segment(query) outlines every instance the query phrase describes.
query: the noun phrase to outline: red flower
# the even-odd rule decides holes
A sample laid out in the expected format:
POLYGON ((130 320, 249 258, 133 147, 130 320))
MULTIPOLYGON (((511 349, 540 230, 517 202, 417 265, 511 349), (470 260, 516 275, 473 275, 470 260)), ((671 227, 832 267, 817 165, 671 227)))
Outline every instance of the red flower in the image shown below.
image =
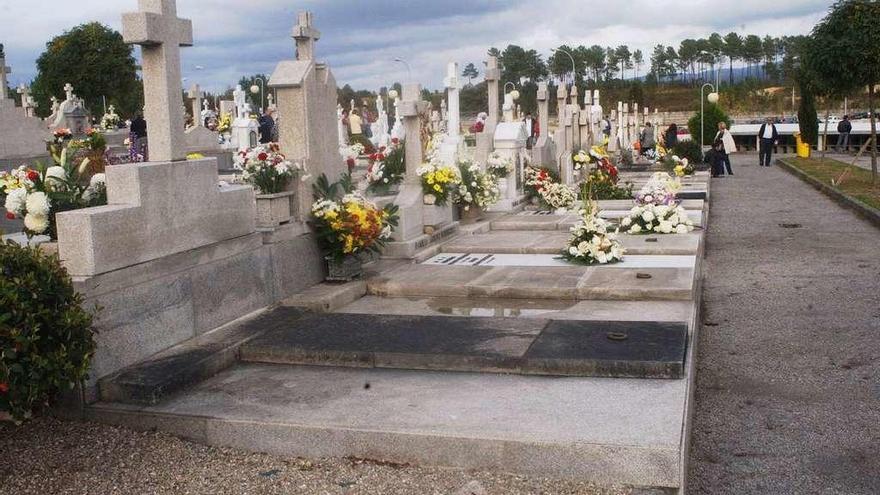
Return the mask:
POLYGON ((267 160, 268 156, 268 154, 264 152, 263 152, 258 155, 258 160, 263 161, 267 160))
POLYGON ((16 218, 15 214, 11 212, 7 212, 6 214, 6 218, 10 220, 14 220, 16 218))
POLYGON ((385 159, 385 155, 381 153, 379 153, 377 154, 377 158, 379 161, 383 161, 385 159))
POLYGON ((352 158, 348 158, 346 162, 349 167, 354 167, 355 165, 355 160, 352 158))
POLYGON ((39 174, 35 171, 30 169, 27 173, 27 179, 31 181, 35 181, 39 178, 39 174))
POLYGON ((397 144, 399 143, 399 139, 397 138, 392 138, 391 142, 396 145, 397 144))
POLYGON ((0 393, 2 393, 4 394, 8 392, 9 388, 7 383, 5 382, 0 382, 0 393))
POLYGON ((380 152, 384 152, 386 150, 386 146, 381 146, 379 149, 380 152))

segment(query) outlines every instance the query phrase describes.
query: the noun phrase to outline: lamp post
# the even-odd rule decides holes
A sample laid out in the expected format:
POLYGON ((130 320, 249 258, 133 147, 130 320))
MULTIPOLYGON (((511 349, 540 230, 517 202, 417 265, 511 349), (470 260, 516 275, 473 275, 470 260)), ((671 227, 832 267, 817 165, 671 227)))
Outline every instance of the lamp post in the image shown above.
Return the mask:
POLYGON ((412 73, 410 64, 405 60, 402 59, 398 57, 394 59, 395 62, 402 63, 406 67, 408 74, 408 82, 412 84, 412 73))
POLYGON ((712 88, 712 92, 708 94, 708 99, 711 103, 715 104, 719 100, 719 96, 714 85, 710 83, 705 83, 701 88, 701 95, 700 99, 701 105, 701 110, 700 114, 701 120, 701 139, 700 143, 702 152, 704 144, 704 104, 705 102, 704 91, 707 86, 712 88))
POLYGON ((550 50, 553 52, 560 52, 566 54, 570 59, 572 63, 572 74, 573 80, 572 84, 575 85, 576 83, 576 65, 575 60, 573 56, 569 51, 562 49, 554 48, 550 50))
POLYGON ((255 95, 259 93, 260 95, 260 104, 259 102, 260 111, 262 114, 265 92, 265 81, 260 77, 255 77, 254 80, 260 83, 259 86, 255 83, 250 88, 251 93, 255 95))

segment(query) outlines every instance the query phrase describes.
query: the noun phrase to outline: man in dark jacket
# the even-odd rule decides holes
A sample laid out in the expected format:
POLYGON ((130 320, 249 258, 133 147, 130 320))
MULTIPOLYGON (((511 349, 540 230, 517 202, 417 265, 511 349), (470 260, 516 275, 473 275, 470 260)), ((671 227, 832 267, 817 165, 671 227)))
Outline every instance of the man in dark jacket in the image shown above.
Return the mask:
POLYGON ((773 146, 777 144, 779 135, 776 127, 771 118, 768 117, 765 122, 760 128, 758 134, 760 141, 760 165, 770 167, 771 161, 773 146))
POLYGON ((845 115, 838 125, 837 129, 838 133, 838 137, 836 149, 837 152, 841 152, 841 148, 845 148, 846 152, 849 153, 849 140, 852 129, 852 125, 848 116, 845 115))
POLYGON ((267 108, 259 120, 260 144, 267 144, 273 142, 275 123, 273 116, 274 110, 270 108, 267 108))

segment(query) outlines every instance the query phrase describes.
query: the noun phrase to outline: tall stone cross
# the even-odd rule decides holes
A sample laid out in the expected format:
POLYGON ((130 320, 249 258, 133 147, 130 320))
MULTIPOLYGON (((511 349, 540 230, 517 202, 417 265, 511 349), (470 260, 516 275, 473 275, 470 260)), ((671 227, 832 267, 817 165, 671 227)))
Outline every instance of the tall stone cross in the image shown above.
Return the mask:
MULTIPOLYGON (((202 109, 202 92, 198 84, 193 84, 189 90, 187 95, 192 101, 192 113, 194 122, 196 127, 202 126, 203 122, 200 116, 200 113, 202 109)), ((204 104, 208 104, 206 100, 204 104)), ((206 105, 204 109, 208 109, 206 105)))
POLYGON ((496 56, 490 56, 487 61, 487 66, 485 72, 485 79, 487 83, 488 95, 488 118, 485 127, 484 132, 492 132, 493 134, 499 120, 499 82, 501 74, 496 56))
POLYGON ((294 26, 292 36, 296 43, 296 48, 297 60, 315 60, 315 49, 316 43, 320 38, 320 32, 313 27, 313 14, 310 12, 300 12, 298 15, 298 21, 296 26, 294 26))
POLYGON ((444 80, 444 84, 447 89, 448 95, 448 105, 441 107, 441 114, 446 114, 447 126, 447 132, 449 136, 455 138, 459 136, 460 132, 460 101, 459 97, 460 85, 458 77, 458 63, 454 62, 449 62, 447 69, 447 76, 444 80))
POLYGON ((549 92, 547 82, 539 82, 537 91, 538 113, 538 127, 540 135, 538 140, 541 140, 549 135, 549 92))
POLYGON ((72 101, 74 100, 75 96, 73 92, 73 87, 70 83, 66 83, 64 87, 63 88, 64 91, 66 96, 65 101, 72 101))
POLYGON ((180 47, 193 45, 192 24, 190 20, 177 18, 176 0, 138 0, 139 12, 123 14, 123 40, 129 44, 141 45, 145 103, 145 117, 149 127, 150 161, 177 161, 186 159, 186 146, 183 125, 184 121, 183 110, 180 104, 180 96, 182 92, 180 61, 180 47))
POLYGON ((420 179, 416 171, 422 165, 423 153, 423 144, 421 138, 421 126, 420 115, 427 107, 427 102, 421 101, 421 86, 417 84, 408 84, 403 86, 403 95, 399 105, 399 113, 402 117, 405 135, 405 165, 406 169, 405 182, 418 185, 420 179))
POLYGON ((5 56, 3 52, 2 45, 0 45, 0 100, 8 99, 7 79, 7 75, 12 73, 11 67, 5 65, 5 56))

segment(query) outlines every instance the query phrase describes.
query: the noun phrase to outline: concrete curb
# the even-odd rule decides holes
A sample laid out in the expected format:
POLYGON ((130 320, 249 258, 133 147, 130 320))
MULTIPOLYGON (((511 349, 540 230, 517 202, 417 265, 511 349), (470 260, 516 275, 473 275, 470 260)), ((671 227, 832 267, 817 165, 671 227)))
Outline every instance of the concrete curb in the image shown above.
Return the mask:
POLYGON ((862 203, 856 199, 829 185, 822 182, 796 167, 783 159, 777 159, 776 163, 783 169, 794 175, 826 195, 845 208, 852 210, 857 214, 880 229, 880 210, 871 207, 862 203))

